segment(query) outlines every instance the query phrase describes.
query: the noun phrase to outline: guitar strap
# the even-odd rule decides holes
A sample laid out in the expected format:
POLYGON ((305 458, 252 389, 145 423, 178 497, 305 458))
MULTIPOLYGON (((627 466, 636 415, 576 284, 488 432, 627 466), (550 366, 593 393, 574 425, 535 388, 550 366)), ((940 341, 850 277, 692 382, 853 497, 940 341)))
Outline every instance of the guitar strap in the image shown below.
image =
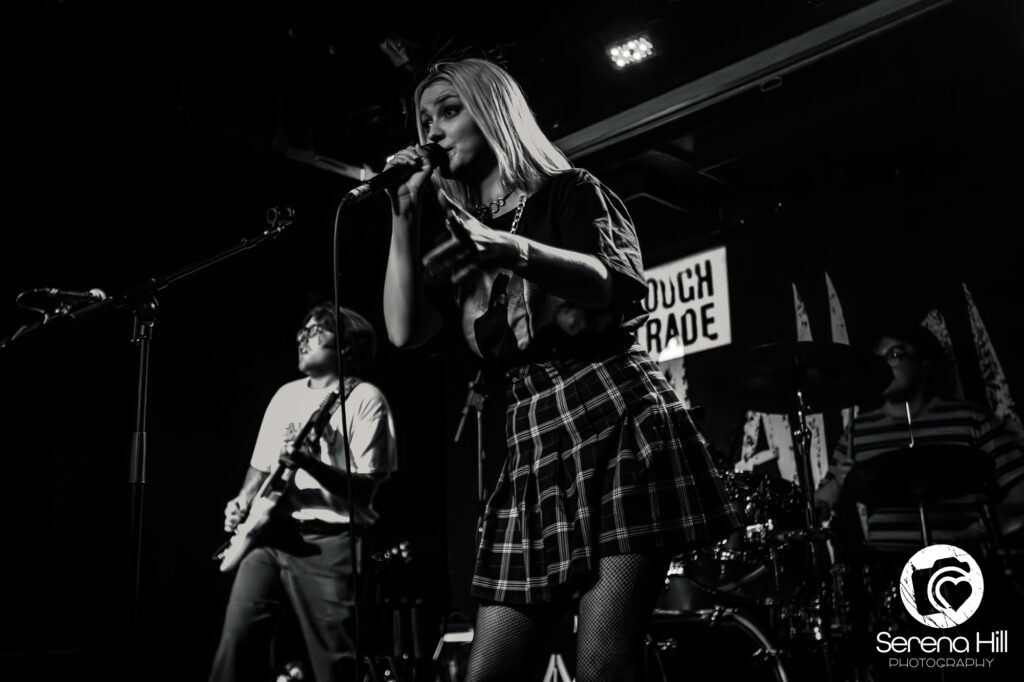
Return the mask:
MULTIPOLYGON (((358 386, 363 381, 356 377, 346 377, 344 384, 344 399, 346 400, 357 385, 358 386)), ((340 407, 340 401, 333 406, 332 412, 340 407)))
MULTIPOLYGON (((351 393, 363 380, 355 377, 346 377, 344 384, 344 389, 343 396, 340 400, 336 400, 329 410, 329 416, 325 423, 341 408, 342 400, 347 400, 351 393)), ((310 433, 308 439, 313 439, 313 443, 318 442, 320 434, 314 434, 310 433)))

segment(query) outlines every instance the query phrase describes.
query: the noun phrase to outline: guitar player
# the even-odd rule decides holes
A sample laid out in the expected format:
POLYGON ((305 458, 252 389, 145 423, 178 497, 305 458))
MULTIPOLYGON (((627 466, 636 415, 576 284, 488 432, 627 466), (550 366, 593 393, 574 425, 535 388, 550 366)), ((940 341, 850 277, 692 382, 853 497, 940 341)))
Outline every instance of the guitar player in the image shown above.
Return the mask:
POLYGON ((239 562, 227 605, 222 632, 209 679, 213 682, 265 679, 267 672, 269 646, 283 608, 291 607, 298 621, 313 677, 318 682, 341 681, 351 668, 354 651, 352 573, 349 533, 353 518, 357 527, 372 524, 376 516, 371 504, 376 488, 397 465, 395 428, 387 401, 378 388, 360 379, 372 363, 376 350, 376 334, 367 320, 354 311, 341 307, 335 316, 333 303, 321 303, 308 311, 297 335, 299 369, 304 376, 280 386, 267 407, 241 491, 225 507, 225 530, 241 535, 250 509, 255 518, 266 479, 282 471, 294 474, 272 509, 271 518, 239 562), (343 394, 351 459, 353 505, 349 505, 344 439, 339 401, 324 401, 340 386, 336 355, 339 342, 343 350, 345 381, 343 394), (334 410, 320 434, 311 432, 300 447, 288 447, 324 402, 330 403, 334 410))

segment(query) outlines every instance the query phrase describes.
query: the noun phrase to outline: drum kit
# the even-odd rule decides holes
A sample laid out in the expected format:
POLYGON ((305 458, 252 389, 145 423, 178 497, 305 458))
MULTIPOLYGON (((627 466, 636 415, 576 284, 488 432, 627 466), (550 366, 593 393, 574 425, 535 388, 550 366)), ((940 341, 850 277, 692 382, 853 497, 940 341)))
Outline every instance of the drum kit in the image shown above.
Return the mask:
MULTIPOLYGON (((648 679, 665 681, 726 679, 763 680, 859 680, 849 649, 854 624, 852 597, 856 592, 855 580, 865 585, 864 572, 834 559, 830 522, 818 518, 813 491, 807 414, 875 402, 893 377, 886 363, 875 355, 845 345, 801 342, 764 345, 749 349, 737 383, 751 409, 790 416, 798 468, 798 483, 757 473, 732 471, 725 474, 727 491, 744 517, 745 526, 716 544, 676 556, 671 563, 647 639, 648 679)), ((973 449, 933 447, 912 453, 900 451, 873 459, 870 467, 856 466, 844 486, 859 501, 923 506, 926 501, 950 497, 975 488, 990 476, 973 449), (966 472, 964 476, 939 476, 951 470, 966 472), (919 465, 930 457, 930 466, 919 465)), ((922 538, 929 538, 922 511, 922 538)))

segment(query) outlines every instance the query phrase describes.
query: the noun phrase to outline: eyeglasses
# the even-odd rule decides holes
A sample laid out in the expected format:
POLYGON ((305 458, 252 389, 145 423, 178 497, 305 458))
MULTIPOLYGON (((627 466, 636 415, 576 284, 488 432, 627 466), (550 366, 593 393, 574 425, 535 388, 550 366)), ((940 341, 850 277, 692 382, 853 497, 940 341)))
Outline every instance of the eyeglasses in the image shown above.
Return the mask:
POLYGON ((297 331, 296 336, 296 343, 307 343, 311 337, 316 337, 318 342, 322 342, 324 334, 333 332, 332 331, 319 324, 315 324, 303 328, 297 331))
POLYGON ((883 356, 889 365, 894 367, 898 365, 903 361, 904 357, 916 355, 915 353, 905 348, 898 346, 894 346, 886 351, 883 356))

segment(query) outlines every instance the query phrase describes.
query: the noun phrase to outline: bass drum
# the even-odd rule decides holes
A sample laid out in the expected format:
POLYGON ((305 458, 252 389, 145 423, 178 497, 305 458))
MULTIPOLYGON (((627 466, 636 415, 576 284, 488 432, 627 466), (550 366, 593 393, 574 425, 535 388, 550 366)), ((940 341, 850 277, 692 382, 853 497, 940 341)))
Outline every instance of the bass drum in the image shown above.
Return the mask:
POLYGON ((645 656, 646 680, 653 682, 710 682, 722 680, 733 682, 789 682, 787 672, 771 642, 754 621, 734 609, 705 609, 691 612, 668 612, 656 610, 648 631, 645 656))

